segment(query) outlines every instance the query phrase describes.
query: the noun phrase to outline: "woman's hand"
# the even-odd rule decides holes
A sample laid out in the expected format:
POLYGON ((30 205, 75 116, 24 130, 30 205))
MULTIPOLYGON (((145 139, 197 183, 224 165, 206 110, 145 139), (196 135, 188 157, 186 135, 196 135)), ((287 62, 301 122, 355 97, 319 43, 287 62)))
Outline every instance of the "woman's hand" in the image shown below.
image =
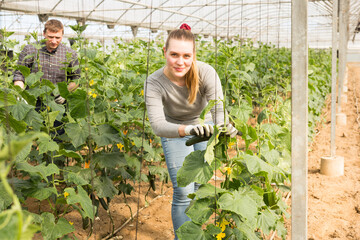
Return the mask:
POLYGON ((212 135, 214 131, 213 126, 209 124, 205 124, 201 125, 200 124, 196 125, 187 125, 184 129, 185 136, 186 135, 192 135, 204 137, 208 137, 212 135))

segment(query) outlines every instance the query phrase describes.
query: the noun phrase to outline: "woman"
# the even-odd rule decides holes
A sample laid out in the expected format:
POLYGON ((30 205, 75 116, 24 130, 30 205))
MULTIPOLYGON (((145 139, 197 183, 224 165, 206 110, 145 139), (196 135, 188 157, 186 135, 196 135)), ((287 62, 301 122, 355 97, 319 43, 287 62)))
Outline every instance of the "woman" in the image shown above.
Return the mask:
MULTIPOLYGON (((190 203, 191 199, 187 198, 188 194, 193 193, 198 189, 199 184, 193 183, 185 187, 178 187, 176 178, 178 170, 182 167, 185 157, 193 151, 206 149, 206 142, 201 142, 191 146, 186 146, 185 143, 192 135, 210 136, 213 132, 213 123, 218 124, 224 124, 224 111, 222 101, 218 104, 206 115, 205 120, 206 124, 199 125, 199 118, 200 114, 207 104, 209 100, 218 99, 223 99, 221 84, 220 80, 214 69, 209 65, 202 62, 196 61, 195 42, 195 37, 191 32, 191 28, 184 23, 180 28, 171 32, 168 37, 164 48, 163 48, 166 61, 166 65, 149 76, 145 84, 145 98, 150 123, 155 134, 161 137, 162 145, 168 170, 173 186, 172 218, 175 235, 175 239, 178 239, 175 231, 186 221, 191 221, 184 212, 190 203)), ((232 125, 227 125, 227 134, 233 137, 236 135, 237 131, 232 125)))

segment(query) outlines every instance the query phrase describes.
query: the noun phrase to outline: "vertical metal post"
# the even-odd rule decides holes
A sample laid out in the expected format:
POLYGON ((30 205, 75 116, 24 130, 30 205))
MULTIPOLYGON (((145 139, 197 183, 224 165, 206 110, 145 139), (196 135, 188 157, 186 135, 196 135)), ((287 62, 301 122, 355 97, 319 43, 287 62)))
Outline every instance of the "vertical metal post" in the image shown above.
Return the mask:
POLYGON ((291 229, 292 231, 291 235, 293 240, 302 240, 307 238, 307 182, 308 140, 308 48, 307 31, 308 15, 307 11, 308 7, 308 0, 293 0, 291 5, 292 11, 291 19, 292 23, 291 32, 292 66, 292 153, 292 214, 291 221, 292 225, 291 229))
POLYGON ((339 19, 339 74, 338 95, 338 111, 340 114, 341 110, 341 97, 343 89, 343 85, 345 76, 346 66, 346 59, 349 31, 348 27, 349 13, 349 0, 339 0, 339 14, 340 12, 339 19))
POLYGON ((333 1, 333 7, 332 28, 332 77, 331 98, 331 157, 334 157, 336 153, 335 137, 336 129, 336 99, 337 91, 336 87, 337 77, 337 61, 338 39, 337 37, 338 33, 338 1, 336 0, 337 1, 333 1))

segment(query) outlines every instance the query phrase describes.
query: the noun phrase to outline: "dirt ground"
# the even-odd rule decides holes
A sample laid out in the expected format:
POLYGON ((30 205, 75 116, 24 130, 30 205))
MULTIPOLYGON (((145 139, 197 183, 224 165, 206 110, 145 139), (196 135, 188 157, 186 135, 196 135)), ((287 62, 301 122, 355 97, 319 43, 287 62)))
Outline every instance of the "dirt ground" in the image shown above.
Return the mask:
MULTIPOLYGON (((318 126, 318 133, 309 147, 308 172, 308 234, 307 239, 311 240, 332 239, 360 239, 360 133, 359 116, 356 109, 355 98, 355 89, 358 101, 360 101, 360 64, 352 63, 348 64, 347 103, 343 103, 342 111, 347 117, 347 126, 337 126, 336 133, 336 155, 345 157, 344 176, 338 177, 331 177, 320 174, 320 165, 321 157, 330 155, 330 131, 331 121, 330 102, 324 110, 324 122, 318 126)), ((111 237, 111 222, 106 212, 101 207, 99 216, 95 222, 93 233, 89 239, 160 240, 166 240, 173 239, 171 216, 172 189, 170 183, 161 188, 158 182, 156 191, 150 191, 147 197, 147 205, 143 197, 147 191, 148 185, 144 182, 140 188, 139 221, 131 220, 131 214, 129 208, 122 197, 115 198, 110 205, 110 210, 114 223, 115 234, 111 237)), ((72 211, 66 218, 73 223, 77 230, 75 235, 80 239, 86 239, 90 230, 82 230, 78 212, 72 211)), ((138 185, 136 185, 133 194, 127 198, 127 202, 131 207, 133 216, 137 213, 138 191, 138 185)), ((289 233, 291 232, 290 219, 288 219, 287 226, 289 233)), ((290 197, 288 204, 292 203, 290 197)), ((287 239, 291 239, 290 233, 287 239)))
POLYGON ((344 157, 344 175, 340 177, 331 177, 320 174, 320 167, 321 157, 330 155, 330 138, 331 118, 330 105, 325 111, 326 119, 325 124, 319 127, 319 131, 309 149, 308 170, 308 239, 360 239, 360 133, 359 116, 357 112, 355 100, 357 98, 357 104, 360 108, 360 63, 348 63, 348 79, 347 83, 348 91, 344 93, 347 97, 347 103, 343 103, 341 112, 346 114, 347 120, 346 126, 336 126, 336 155, 344 157))

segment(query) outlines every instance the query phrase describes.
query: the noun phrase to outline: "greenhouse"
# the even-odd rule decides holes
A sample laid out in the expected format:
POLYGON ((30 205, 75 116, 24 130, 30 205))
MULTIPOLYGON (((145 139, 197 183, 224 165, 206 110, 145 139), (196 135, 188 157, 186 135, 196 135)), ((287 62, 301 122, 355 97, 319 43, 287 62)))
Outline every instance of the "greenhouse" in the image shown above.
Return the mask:
POLYGON ((2 0, 0 7, 0 239, 98 239, 181 240, 292 239, 360 239, 360 118, 359 109, 360 85, 360 0, 221 0, 163 1, 127 0, 2 0))

